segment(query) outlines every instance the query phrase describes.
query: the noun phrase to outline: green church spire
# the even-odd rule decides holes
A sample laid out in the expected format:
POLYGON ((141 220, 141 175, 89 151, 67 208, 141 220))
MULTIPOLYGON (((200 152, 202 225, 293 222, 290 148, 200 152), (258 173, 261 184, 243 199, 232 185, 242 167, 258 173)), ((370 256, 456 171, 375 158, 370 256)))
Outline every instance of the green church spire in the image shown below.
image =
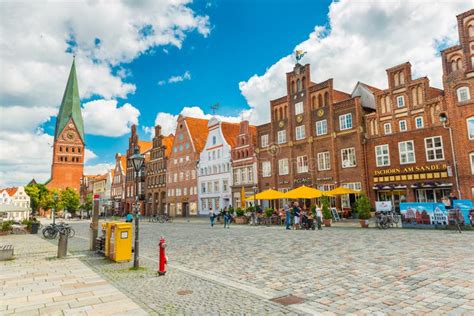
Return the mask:
POLYGON ((60 109, 57 117, 55 139, 59 138, 59 137, 71 118, 72 118, 79 134, 83 142, 85 143, 84 132, 84 126, 82 117, 81 112, 80 100, 75 65, 75 58, 73 61, 70 72, 66 88, 63 97, 60 109))

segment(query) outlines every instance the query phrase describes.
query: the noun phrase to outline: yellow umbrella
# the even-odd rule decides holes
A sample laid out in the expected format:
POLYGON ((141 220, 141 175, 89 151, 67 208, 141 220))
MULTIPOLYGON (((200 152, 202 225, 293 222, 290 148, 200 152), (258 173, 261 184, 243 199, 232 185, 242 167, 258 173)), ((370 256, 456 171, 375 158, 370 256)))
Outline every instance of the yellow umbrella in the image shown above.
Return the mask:
POLYGON ((241 208, 245 208, 246 197, 245 196, 245 190, 243 186, 242 185, 241 192, 241 208))
POLYGON ((299 187, 288 192, 284 194, 285 198, 292 199, 300 199, 298 198, 305 199, 309 199, 318 198, 326 194, 324 193, 326 192, 309 187, 303 185, 299 187))
POLYGON ((246 198, 246 200, 269 200, 284 199, 285 197, 284 193, 271 189, 267 189, 269 190, 264 191, 246 198))
POLYGON ((337 195, 354 194, 360 194, 363 192, 361 191, 355 190, 343 187, 338 187, 328 192, 329 194, 333 195, 337 195))

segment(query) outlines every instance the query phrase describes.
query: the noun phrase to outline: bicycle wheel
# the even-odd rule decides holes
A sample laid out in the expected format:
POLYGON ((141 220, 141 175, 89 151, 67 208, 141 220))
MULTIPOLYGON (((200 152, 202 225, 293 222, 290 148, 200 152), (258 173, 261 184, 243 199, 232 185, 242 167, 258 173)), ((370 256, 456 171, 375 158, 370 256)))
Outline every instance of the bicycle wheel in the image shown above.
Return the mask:
POLYGON ((50 237, 50 227, 45 227, 42 231, 43 237, 47 239, 51 238, 50 237))
POLYGON ((159 216, 157 220, 159 223, 165 223, 165 218, 163 216, 159 216))
POLYGON ((398 215, 395 214, 391 217, 393 217, 393 223, 397 224, 398 223, 400 219, 398 215))

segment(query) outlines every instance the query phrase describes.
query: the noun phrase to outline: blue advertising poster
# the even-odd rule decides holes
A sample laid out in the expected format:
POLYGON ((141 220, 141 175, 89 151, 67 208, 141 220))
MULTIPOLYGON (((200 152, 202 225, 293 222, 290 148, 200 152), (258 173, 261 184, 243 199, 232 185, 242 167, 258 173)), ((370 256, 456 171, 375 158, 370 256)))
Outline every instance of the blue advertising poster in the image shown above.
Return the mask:
POLYGON ((400 203, 400 209, 402 221, 402 225, 405 227, 424 226, 444 226, 448 225, 448 216, 449 216, 444 204, 440 203, 400 203))
POLYGON ((473 202, 470 200, 453 200, 453 208, 456 209, 458 208, 461 212, 461 214, 462 218, 460 220, 466 224, 471 224, 470 217, 469 219, 470 212, 474 213, 473 206, 473 202))

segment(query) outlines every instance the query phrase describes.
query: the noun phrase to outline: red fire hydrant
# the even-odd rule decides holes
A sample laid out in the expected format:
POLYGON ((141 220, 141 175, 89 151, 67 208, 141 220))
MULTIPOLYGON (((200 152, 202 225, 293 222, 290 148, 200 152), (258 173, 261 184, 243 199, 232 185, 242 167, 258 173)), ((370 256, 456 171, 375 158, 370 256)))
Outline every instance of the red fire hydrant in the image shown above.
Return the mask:
POLYGON ((158 274, 161 275, 165 275, 166 271, 167 258, 165 253, 166 243, 166 242, 163 236, 160 240, 159 243, 159 265, 158 274))

